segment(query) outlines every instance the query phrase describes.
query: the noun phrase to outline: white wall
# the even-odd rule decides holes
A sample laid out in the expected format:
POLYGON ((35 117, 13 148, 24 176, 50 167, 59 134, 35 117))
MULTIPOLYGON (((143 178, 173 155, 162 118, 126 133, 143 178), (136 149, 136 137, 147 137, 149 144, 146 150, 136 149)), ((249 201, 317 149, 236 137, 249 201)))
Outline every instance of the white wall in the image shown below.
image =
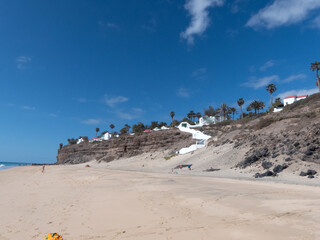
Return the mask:
POLYGON ((284 99, 284 106, 286 106, 286 105, 294 103, 296 101, 296 97, 294 97, 290 98, 284 99))
POLYGON ((178 127, 180 131, 185 132, 191 133, 194 140, 195 139, 199 140, 201 141, 197 141, 197 143, 190 146, 191 147, 186 148, 182 148, 179 152, 179 154, 184 154, 195 151, 196 150, 200 148, 202 148, 206 146, 206 142, 211 136, 205 134, 197 130, 192 129, 180 126, 178 127))

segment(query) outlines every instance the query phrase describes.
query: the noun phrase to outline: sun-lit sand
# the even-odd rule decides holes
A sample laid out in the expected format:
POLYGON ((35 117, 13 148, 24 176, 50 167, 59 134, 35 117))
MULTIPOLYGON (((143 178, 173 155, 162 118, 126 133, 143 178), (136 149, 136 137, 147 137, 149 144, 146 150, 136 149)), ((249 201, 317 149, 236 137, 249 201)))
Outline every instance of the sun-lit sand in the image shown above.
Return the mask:
POLYGON ((177 240, 193 239, 300 239, 320 239, 320 187, 274 183, 224 179, 200 176, 186 176, 171 174, 134 172, 111 170, 95 166, 86 169, 83 164, 75 166, 48 166, 43 175, 40 167, 23 167, 4 171, 0 171, 0 180, 1 184, 0 193, 0 240, 37 239, 43 239, 46 233, 55 232, 62 234, 65 240, 108 239, 173 239, 177 240))

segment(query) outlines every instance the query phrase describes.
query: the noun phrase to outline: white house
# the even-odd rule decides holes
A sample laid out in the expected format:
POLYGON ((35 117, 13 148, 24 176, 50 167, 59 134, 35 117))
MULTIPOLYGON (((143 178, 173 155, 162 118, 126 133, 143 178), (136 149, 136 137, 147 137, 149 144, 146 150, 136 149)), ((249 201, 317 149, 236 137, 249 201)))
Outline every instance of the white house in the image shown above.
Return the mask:
MULTIPOLYGON (((284 105, 284 106, 289 105, 295 102, 300 100, 305 99, 309 96, 307 95, 300 95, 302 96, 292 95, 294 96, 289 96, 285 97, 283 101, 284 105)), ((275 107, 273 112, 278 112, 282 111, 283 107, 275 107)))
POLYGON ((304 99, 308 97, 308 95, 296 96, 298 95, 294 95, 292 96, 288 96, 284 98, 284 106, 288 105, 300 100, 304 99))
POLYGON ((91 143, 92 142, 97 142, 98 141, 99 142, 103 140, 100 138, 94 138, 88 141, 91 143))
POLYGON ((223 121, 226 119, 222 116, 218 115, 214 116, 204 116, 199 119, 199 125, 203 126, 204 125, 215 124, 223 121))
POLYGON ((85 141, 84 140, 83 138, 79 138, 77 142, 77 144, 79 144, 85 141))
POLYGON ((105 140, 110 140, 108 139, 112 138, 112 134, 108 132, 107 132, 101 136, 100 139, 105 140))

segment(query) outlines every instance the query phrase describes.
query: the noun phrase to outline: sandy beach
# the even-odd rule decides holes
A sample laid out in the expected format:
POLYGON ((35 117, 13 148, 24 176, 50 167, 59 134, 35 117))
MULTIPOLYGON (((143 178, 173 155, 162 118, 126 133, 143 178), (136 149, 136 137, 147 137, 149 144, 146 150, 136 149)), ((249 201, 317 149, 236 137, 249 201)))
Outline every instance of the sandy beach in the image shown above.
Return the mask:
POLYGON ((82 164, 72 166, 47 166, 44 174, 41 173, 41 167, 20 167, 0 172, 0 210, 1 214, 0 223, 0 240, 37 239, 43 239, 46 233, 55 232, 62 234, 65 240, 96 239, 235 239, 320 239, 320 188, 311 186, 295 185, 267 182, 258 182, 200 176, 188 176, 176 174, 132 172, 115 170, 94 166, 86 169, 82 164))

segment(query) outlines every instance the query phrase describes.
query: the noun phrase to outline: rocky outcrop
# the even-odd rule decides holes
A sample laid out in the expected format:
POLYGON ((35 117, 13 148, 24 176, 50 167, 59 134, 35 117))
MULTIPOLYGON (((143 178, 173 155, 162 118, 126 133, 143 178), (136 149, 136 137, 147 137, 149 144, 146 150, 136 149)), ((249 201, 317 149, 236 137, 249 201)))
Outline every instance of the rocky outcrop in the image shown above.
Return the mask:
POLYGON ((58 151, 57 164, 73 164, 84 163, 93 160, 104 161, 109 162, 124 157, 130 157, 148 152, 161 151, 175 152, 184 147, 187 147, 196 142, 192 138, 192 134, 181 132, 177 129, 172 129, 170 130, 143 133, 134 135, 127 135, 117 138, 113 138, 107 141, 88 143, 84 142, 79 144, 65 146, 58 151))

